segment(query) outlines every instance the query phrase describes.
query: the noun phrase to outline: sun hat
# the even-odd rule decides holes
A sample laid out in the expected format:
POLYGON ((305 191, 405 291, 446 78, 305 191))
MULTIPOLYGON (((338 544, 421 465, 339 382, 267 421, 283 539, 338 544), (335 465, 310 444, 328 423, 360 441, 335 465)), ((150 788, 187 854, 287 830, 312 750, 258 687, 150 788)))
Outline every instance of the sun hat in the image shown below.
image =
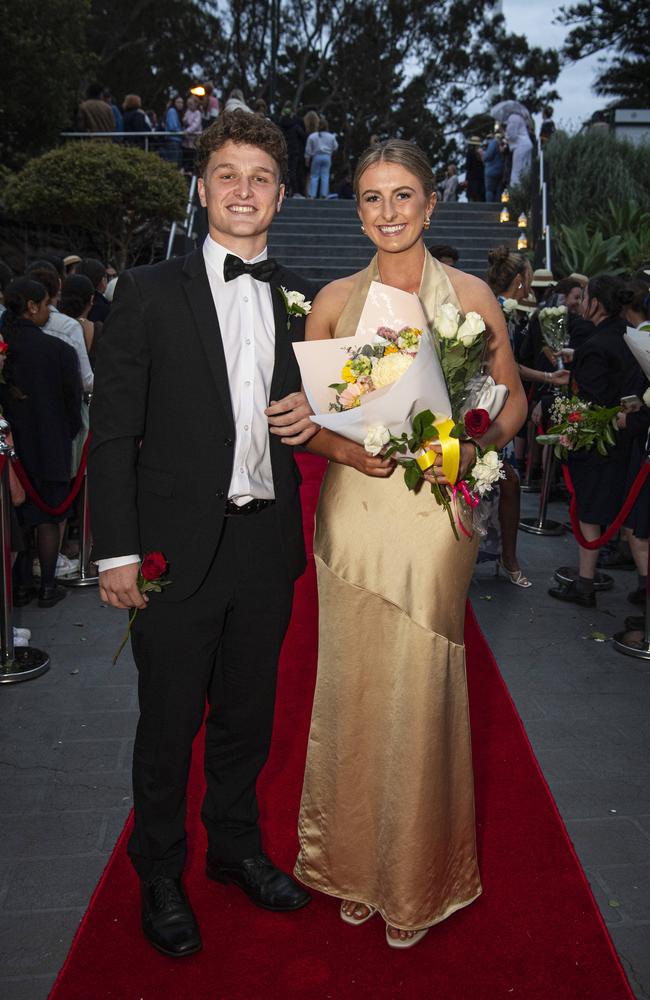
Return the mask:
POLYGON ((536 269, 533 274, 533 278, 531 283, 531 287, 546 287, 555 285, 557 283, 551 271, 546 269, 536 269))

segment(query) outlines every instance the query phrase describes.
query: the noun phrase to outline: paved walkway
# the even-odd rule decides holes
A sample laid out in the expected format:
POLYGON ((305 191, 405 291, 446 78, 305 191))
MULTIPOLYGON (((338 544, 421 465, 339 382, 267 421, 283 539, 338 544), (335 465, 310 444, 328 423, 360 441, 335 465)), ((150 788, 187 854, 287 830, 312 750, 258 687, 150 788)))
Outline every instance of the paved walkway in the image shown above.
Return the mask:
MULTIPOLYGON (((47 675, 26 684, 0 687, 0 996, 5 1000, 45 1000, 91 894, 130 809, 130 754, 136 718, 135 676, 128 650, 114 668, 110 661, 120 637, 122 617, 99 605, 95 589, 72 592, 57 608, 44 612, 30 606, 17 614, 18 622, 33 629, 33 644, 51 652, 52 668, 47 675)), ((650 762, 647 750, 650 736, 650 664, 618 655, 610 645, 590 638, 595 631, 611 634, 630 610, 624 596, 634 583, 633 573, 616 572, 616 589, 602 596, 596 613, 558 604, 545 594, 554 567, 572 562, 576 548, 571 538, 546 539, 520 535, 521 559, 535 586, 526 592, 494 578, 491 566, 478 566, 470 595, 563 816, 638 997, 650 1000, 650 762)), ((531 510, 537 498, 527 497, 526 504, 531 510)), ((556 516, 565 517, 565 507, 557 507, 556 516)))

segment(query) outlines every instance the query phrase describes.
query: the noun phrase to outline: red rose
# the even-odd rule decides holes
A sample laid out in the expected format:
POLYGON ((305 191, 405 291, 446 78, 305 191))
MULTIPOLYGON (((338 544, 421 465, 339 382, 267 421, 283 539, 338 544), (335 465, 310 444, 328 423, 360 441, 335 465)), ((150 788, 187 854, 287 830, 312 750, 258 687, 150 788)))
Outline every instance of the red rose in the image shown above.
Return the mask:
POLYGON ((576 411, 569 414, 568 417, 568 422, 573 424, 581 422, 583 419, 583 415, 579 412, 576 411))
POLYGON ((152 581, 158 580, 167 571, 167 561, 161 552, 154 552, 145 555, 140 568, 140 572, 145 580, 152 581))
POLYGON ((9 347, 8 343, 3 340, 0 340, 0 354, 6 354, 9 349, 9 347))
POLYGON ((480 408, 470 410, 465 414, 464 421, 465 429, 469 437, 475 438, 480 437, 487 431, 491 423, 490 415, 487 410, 480 408))

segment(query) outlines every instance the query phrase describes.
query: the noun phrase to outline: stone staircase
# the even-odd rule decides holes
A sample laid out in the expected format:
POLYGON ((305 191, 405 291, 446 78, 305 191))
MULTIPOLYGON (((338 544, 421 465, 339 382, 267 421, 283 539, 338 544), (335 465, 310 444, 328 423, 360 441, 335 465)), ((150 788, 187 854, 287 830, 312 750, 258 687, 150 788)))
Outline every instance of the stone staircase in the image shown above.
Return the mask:
MULTIPOLYGON (((295 270, 318 286, 366 267, 375 251, 371 241, 361 232, 355 201, 290 199, 284 203, 280 213, 274 221, 269 234, 269 254, 275 257, 284 265, 295 270)), ((517 230, 516 225, 499 223, 500 205, 473 203, 442 203, 437 206, 426 239, 427 244, 450 244, 460 252, 459 268, 482 277, 485 273, 488 249, 501 245, 516 246, 517 230)))

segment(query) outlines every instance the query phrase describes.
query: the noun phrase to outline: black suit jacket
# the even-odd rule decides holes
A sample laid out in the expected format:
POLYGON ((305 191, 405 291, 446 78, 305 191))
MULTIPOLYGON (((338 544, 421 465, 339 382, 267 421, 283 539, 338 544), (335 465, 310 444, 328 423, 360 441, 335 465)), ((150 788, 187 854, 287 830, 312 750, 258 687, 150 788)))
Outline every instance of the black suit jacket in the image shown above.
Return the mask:
MULTIPOLYGON (((202 582, 218 545, 232 471, 235 434, 224 348, 201 249, 187 256, 125 272, 118 282, 112 308, 99 346, 91 411, 91 443, 89 457, 90 503, 94 559, 160 550, 169 561, 171 585, 160 595, 163 600, 178 601, 190 596, 202 582)), ((287 572, 295 579, 304 570, 305 556, 298 488, 300 477, 291 448, 270 434, 271 459, 276 500, 274 524, 282 540, 287 572)), ((300 388, 300 376, 291 341, 304 339, 304 317, 292 317, 289 324, 279 285, 312 297, 312 289, 296 274, 280 267, 271 283, 275 323, 275 361, 270 397, 277 400, 300 388)))

